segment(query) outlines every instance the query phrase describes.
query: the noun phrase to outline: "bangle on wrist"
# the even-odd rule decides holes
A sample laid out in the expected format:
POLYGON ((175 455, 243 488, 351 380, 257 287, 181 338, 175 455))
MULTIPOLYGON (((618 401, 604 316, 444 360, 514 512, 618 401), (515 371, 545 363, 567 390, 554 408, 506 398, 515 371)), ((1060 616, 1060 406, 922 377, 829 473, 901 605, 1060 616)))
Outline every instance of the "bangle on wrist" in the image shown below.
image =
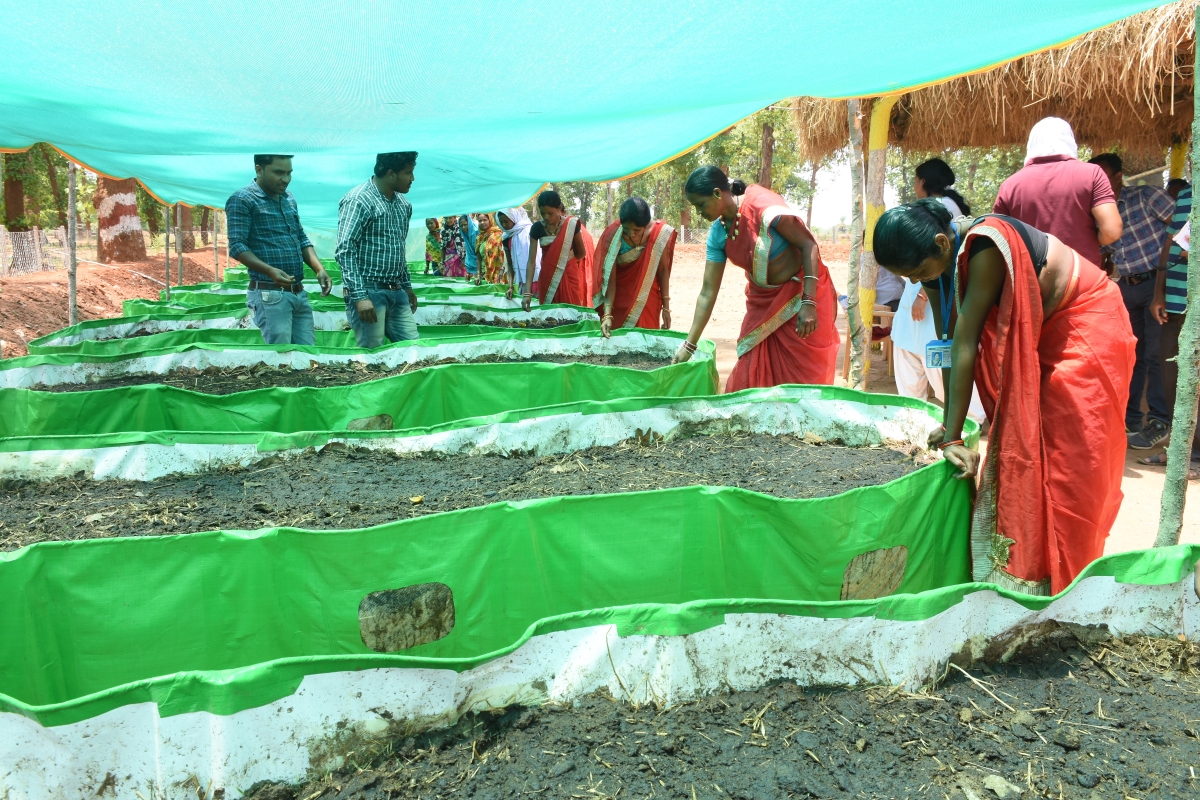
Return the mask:
POLYGON ((686 349, 691 353, 695 353, 697 349, 697 345, 685 339, 682 346, 686 349))
POLYGON ((939 451, 944 450, 952 446, 966 446, 964 440, 959 439, 948 441, 944 441, 936 446, 939 451))

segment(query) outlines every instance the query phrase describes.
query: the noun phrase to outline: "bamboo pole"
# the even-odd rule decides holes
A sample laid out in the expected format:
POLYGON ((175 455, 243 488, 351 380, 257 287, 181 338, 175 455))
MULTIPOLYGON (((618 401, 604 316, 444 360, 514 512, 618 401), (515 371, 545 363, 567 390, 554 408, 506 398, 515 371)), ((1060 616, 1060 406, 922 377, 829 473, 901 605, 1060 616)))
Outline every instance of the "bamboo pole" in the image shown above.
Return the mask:
POLYGON ((850 266, 848 272, 847 299, 847 323, 850 334, 851 370, 849 385, 853 388, 863 388, 865 382, 862 367, 864 345, 869 347, 869 340, 864 341, 869 334, 865 331, 860 306, 859 271, 856 267, 862 254, 863 216, 863 177, 862 124, 859 99, 850 99, 848 103, 848 115, 850 138, 850 162, 852 186, 851 235, 850 266))
POLYGON ((218 234, 218 226, 217 219, 218 211, 214 208, 210 215, 212 223, 211 237, 214 257, 214 282, 220 282, 219 263, 218 234))
MULTIPOLYGON (((1178 372, 1178 384, 1167 456, 1166 476, 1161 501, 1161 513, 1155 547, 1175 546, 1179 541, 1186 499, 1191 445, 1195 431, 1198 394, 1198 375, 1200 371, 1200 311, 1190 309, 1200 295, 1200 269, 1190 268, 1190 252, 1187 282, 1187 307, 1191 313, 1186 313, 1180 334, 1177 360, 1178 372)), ((1194 98, 1196 114, 1193 124, 1192 141, 1200 141, 1200 92, 1194 98)), ((1193 231, 1200 230, 1200 203, 1192 202, 1189 224, 1193 231)), ((1193 159, 1193 187, 1200 181, 1200 159, 1193 159)), ((1196 29, 1200 32, 1200 6, 1197 6, 1195 19, 1196 29)), ((1196 65, 1200 67, 1200 47, 1196 52, 1196 65)))
POLYGON ((164 247, 165 269, 165 299, 170 301, 171 271, 171 252, 170 248, 171 232, 170 206, 164 206, 164 247))
POLYGON ((184 266, 182 244, 183 237, 182 224, 182 206, 179 202, 175 204, 176 216, 175 246, 178 262, 178 285, 183 285, 184 281, 184 266))
MULTIPOLYGON (((885 200, 886 156, 891 112, 900 95, 889 95, 874 100, 871 109, 868 148, 865 199, 866 219, 864 231, 865 235, 862 258, 859 263, 859 277, 858 286, 860 310, 865 319, 873 321, 878 271, 878 264, 873 253, 873 236, 875 225, 886 209, 885 200)), ((868 390, 870 367, 870 340, 862 349, 861 386, 855 385, 864 391, 868 390)))
POLYGON ((77 194, 77 167, 73 161, 68 161, 68 214, 67 218, 68 258, 68 289, 69 325, 78 324, 77 287, 77 214, 76 210, 77 194))

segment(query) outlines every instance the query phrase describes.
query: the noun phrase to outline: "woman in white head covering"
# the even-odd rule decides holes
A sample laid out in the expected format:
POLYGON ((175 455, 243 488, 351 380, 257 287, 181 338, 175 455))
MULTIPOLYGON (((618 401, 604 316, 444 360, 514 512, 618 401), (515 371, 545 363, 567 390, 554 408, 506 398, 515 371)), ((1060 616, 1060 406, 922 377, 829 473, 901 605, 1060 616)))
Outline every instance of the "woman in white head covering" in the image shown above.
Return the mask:
MULTIPOLYGON (((519 285, 524 286, 526 281, 526 267, 529 258, 531 221, 523 206, 499 210, 496 217, 504 232, 502 236, 508 258, 507 273, 509 278, 507 294, 508 300, 514 297, 514 286, 519 285)), ((540 275, 541 259, 540 248, 536 248, 536 261, 534 278, 535 282, 540 275)))
POLYGON ((1035 124, 1030 132, 1024 164, 1028 166, 1034 159, 1055 156, 1065 156, 1071 159, 1078 159, 1078 147, 1070 124, 1061 118, 1047 117, 1035 124))

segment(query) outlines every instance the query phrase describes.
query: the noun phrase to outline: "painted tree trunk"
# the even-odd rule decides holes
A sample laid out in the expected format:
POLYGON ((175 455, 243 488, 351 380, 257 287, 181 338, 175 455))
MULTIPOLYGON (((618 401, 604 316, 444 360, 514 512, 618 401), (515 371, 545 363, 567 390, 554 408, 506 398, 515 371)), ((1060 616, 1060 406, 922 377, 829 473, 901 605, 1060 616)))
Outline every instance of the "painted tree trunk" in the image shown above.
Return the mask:
POLYGON ((850 338, 851 371, 848 385, 854 388, 862 388, 865 384, 863 367, 865 347, 869 347, 868 333, 865 329, 860 306, 859 271, 855 267, 859 262, 862 253, 863 221, 863 198, 862 119, 859 100, 851 98, 848 102, 850 145, 849 149, 852 190, 850 267, 848 271, 847 300, 847 321, 850 338))
MULTIPOLYGON (((900 95, 893 95, 875 99, 871 106, 865 198, 866 220, 864 232, 865 236, 862 259, 857 262, 859 266, 859 303, 864 319, 873 321, 878 272, 879 268, 873 250, 873 234, 876 223, 886 209, 885 202, 886 157, 891 111, 900 95)), ((854 386, 864 391, 868 389, 870 366, 870 340, 863 349, 863 360, 861 368, 862 383, 854 386)), ((850 266, 852 270, 856 262, 852 261, 850 266)), ((867 323, 868 332, 872 326, 867 323)))
MULTIPOLYGON (((1177 360, 1178 372, 1178 385, 1172 423, 1170 442, 1167 451, 1167 469, 1161 503, 1160 521, 1155 547, 1175 546, 1179 541, 1185 507, 1191 445, 1195 430, 1198 395, 1198 376, 1200 372, 1200 311, 1192 308, 1200 294, 1200 269, 1193 269, 1190 264, 1198 257, 1190 257, 1187 280, 1187 311, 1180 334, 1177 360)), ((1200 141, 1200 92, 1194 99, 1196 115, 1194 119, 1192 141, 1200 141)), ((1192 203, 1189 225, 1192 231, 1200 230, 1200 204, 1192 203)), ((1200 159, 1193 158, 1193 187, 1200 179, 1200 159)), ((1200 7, 1196 7, 1196 29, 1200 32, 1200 7)), ((1195 64, 1200 67, 1200 49, 1197 48, 1195 64)))
POLYGON ((183 252, 191 252, 195 251, 196 247, 192 209, 186 205, 180 204, 180 209, 181 213, 180 218, 180 238, 183 252))
POLYGON ((98 221, 98 236, 97 245, 98 261, 105 263, 124 262, 146 259, 146 251, 137 205, 136 184, 133 179, 117 180, 98 175, 93 204, 97 211, 98 221))
POLYGON ((211 209, 205 205, 202 209, 200 226, 201 238, 202 244, 206 246, 209 244, 209 234, 211 209))

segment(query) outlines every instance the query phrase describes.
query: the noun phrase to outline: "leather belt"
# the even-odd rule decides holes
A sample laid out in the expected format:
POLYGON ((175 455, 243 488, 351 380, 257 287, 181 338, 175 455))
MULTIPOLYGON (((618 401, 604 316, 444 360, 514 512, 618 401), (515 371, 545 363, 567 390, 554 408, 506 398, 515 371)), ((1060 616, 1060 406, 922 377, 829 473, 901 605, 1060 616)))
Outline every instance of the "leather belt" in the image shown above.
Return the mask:
POLYGON ((1155 277, 1155 272, 1144 272, 1136 274, 1120 276, 1119 280, 1131 286, 1138 285, 1155 277))
POLYGON ((287 287, 282 287, 272 282, 263 282, 251 280, 249 283, 249 290, 270 291, 285 291, 295 293, 300 293, 305 291, 303 283, 299 281, 287 287))

